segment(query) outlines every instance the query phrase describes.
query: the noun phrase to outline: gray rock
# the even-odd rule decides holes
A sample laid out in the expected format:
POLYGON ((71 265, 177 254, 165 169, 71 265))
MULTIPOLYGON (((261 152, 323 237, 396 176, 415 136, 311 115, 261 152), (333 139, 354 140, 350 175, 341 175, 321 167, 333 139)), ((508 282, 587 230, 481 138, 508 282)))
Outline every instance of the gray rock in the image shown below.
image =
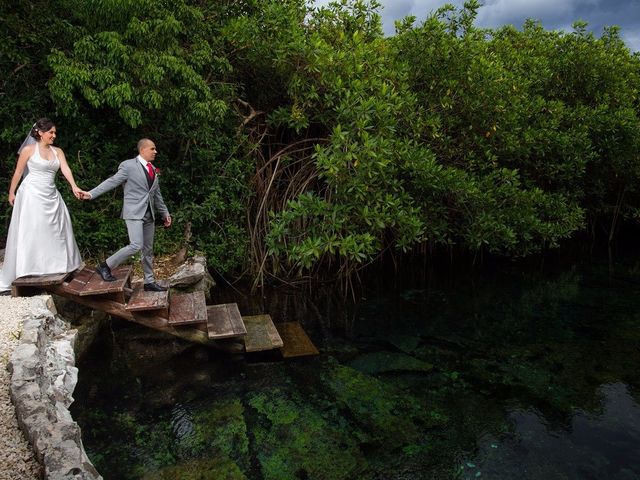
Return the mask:
POLYGON ((187 259, 167 281, 169 286, 187 292, 204 291, 207 301, 211 301, 210 293, 211 289, 215 286, 215 282, 207 270, 207 263, 205 256, 196 256, 187 259))
POLYGON ((91 480, 102 479, 88 458, 82 445, 80 428, 71 416, 68 408, 73 401, 72 395, 78 380, 78 370, 75 366, 74 346, 78 331, 71 329, 69 324, 55 315, 55 306, 49 297, 34 309, 31 318, 24 321, 20 345, 13 350, 8 366, 11 376, 11 399, 15 406, 18 423, 33 447, 37 458, 44 467, 45 478, 60 480, 74 479, 91 480))
POLYGON ((195 257, 187 259, 169 279, 168 278, 169 284, 172 288, 180 288, 191 287, 202 282, 204 279, 211 289, 215 284, 207 269, 206 258, 202 256, 195 256, 195 257))

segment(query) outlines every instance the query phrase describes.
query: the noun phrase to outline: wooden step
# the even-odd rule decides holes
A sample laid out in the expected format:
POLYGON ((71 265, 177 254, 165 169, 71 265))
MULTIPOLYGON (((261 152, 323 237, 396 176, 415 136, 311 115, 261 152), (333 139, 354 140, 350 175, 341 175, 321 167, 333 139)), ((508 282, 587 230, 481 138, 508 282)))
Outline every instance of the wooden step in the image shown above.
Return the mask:
POLYGON ((269 314, 262 315, 248 316, 243 316, 242 320, 246 328, 247 333, 244 339, 245 351, 249 353, 251 352, 271 350, 283 347, 283 342, 269 314))
POLYGON ((207 321, 207 311, 205 295, 203 291, 198 291, 191 293, 171 295, 169 307, 169 317, 168 324, 172 326, 195 324, 196 323, 203 323, 207 321))
POLYGON ((12 282, 11 291, 11 295, 15 297, 36 293, 39 288, 45 288, 49 286, 60 285, 74 272, 63 273, 42 275, 35 275, 20 277, 12 282))
POLYGON ((54 285, 58 285, 63 283, 73 272, 64 273, 41 275, 26 276, 15 279, 12 284, 19 287, 32 287, 54 285))
POLYGON ((94 275, 95 271, 90 268, 86 267, 81 270, 76 272, 71 280, 65 283, 64 284, 64 289, 70 293, 79 296, 80 292, 84 289, 91 278, 94 275))
POLYGON ((158 292, 154 291, 145 291, 141 284, 138 288, 134 289, 130 298, 125 307, 129 311, 135 312, 144 311, 156 311, 160 310, 160 312, 155 312, 168 319, 169 295, 169 291, 158 292))
POLYGON ((298 357, 303 356, 315 355, 319 354, 319 351, 311 341, 302 327, 298 322, 277 323, 276 327, 284 343, 281 352, 284 358, 298 357))
MULTIPOLYGON (((206 321, 192 326, 172 326, 168 324, 168 320, 157 315, 152 311, 147 311, 133 312, 126 310, 125 305, 112 300, 107 295, 85 296, 80 296, 72 294, 66 289, 64 284, 47 287, 50 292, 66 297, 75 302, 96 310, 104 311, 111 315, 119 317, 125 320, 137 323, 189 341, 217 348, 219 346, 217 341, 213 341, 209 339, 206 331, 206 321)), ((224 350, 230 350, 225 344, 224 350)))
POLYGON ((231 304, 224 304, 209 306, 207 308, 207 323, 208 335, 210 339, 219 339, 243 336, 248 334, 236 303, 231 304))
POLYGON ((130 285, 130 276, 132 271, 132 267, 128 265, 116 267, 112 272, 117 281, 109 282, 104 281, 98 273, 93 269, 86 267, 80 271, 75 273, 73 277, 68 283, 64 284, 65 288, 68 292, 78 296, 101 295, 110 295, 114 300, 124 304, 124 291, 125 287, 130 285))

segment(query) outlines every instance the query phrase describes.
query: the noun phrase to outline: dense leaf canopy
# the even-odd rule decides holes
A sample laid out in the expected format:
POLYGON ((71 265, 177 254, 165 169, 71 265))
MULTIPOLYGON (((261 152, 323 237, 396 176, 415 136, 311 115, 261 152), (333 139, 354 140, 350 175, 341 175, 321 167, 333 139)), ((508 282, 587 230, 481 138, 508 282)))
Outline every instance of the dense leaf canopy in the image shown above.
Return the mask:
MULTIPOLYGON (((518 257, 556 246, 579 231, 604 229, 611 239, 624 219, 636 219, 640 200, 640 56, 629 51, 613 26, 597 38, 578 22, 571 33, 548 31, 531 20, 520 28, 482 29, 473 26, 479 3, 470 0, 460 11, 446 5, 418 25, 412 17, 398 22, 396 36, 384 37, 376 1, 346 0, 313 10, 302 0, 187 1, 143 0, 61 0, 53 10, 48 2, 16 0, 0 4, 0 138, 1 187, 5 192, 15 164, 15 151, 34 120, 45 115, 55 120, 62 146, 81 188, 90 188, 116 171, 119 162, 135 155, 135 144, 142 136, 153 138, 159 148, 162 190, 177 227, 159 233, 158 250, 168 252, 181 242, 185 225, 192 226, 191 248, 204 252, 218 271, 238 275, 248 272, 260 281, 267 275, 294 276, 327 272, 346 274, 397 250, 425 256, 437 246, 518 257)), ((96 257, 122 244, 127 233, 117 220, 121 202, 120 192, 94 202, 76 203, 67 187, 60 186, 72 214, 77 239, 84 253, 96 257)), ((0 213, 5 236, 11 214, 7 202, 0 213)))

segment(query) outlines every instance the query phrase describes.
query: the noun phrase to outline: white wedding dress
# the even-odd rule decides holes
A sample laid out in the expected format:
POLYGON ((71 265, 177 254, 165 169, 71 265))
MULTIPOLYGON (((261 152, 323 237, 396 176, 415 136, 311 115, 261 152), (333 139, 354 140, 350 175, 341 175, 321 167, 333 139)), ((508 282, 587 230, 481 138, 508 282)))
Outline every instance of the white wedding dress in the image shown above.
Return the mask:
POLYGON ((41 157, 37 143, 33 154, 27 162, 28 172, 17 191, 8 233, 3 266, 0 272, 0 291, 9 290, 13 281, 17 278, 30 275, 39 275, 70 272, 80 267, 83 263, 76 243, 68 210, 55 184, 55 176, 61 165, 56 152, 53 148, 54 158, 50 161, 41 157))

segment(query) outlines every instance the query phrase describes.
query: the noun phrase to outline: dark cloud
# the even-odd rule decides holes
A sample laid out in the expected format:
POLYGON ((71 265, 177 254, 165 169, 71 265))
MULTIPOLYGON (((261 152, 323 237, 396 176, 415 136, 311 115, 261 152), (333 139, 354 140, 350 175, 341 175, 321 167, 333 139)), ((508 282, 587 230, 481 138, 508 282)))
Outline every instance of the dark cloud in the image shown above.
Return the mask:
POLYGON ((622 35, 636 51, 640 51, 640 44, 638 37, 638 30, 640 30, 640 0, 600 0, 594 5, 589 5, 581 11, 576 11, 580 18, 588 22, 595 33, 601 33, 605 26, 615 25, 620 26, 622 35))
MULTIPOLYGON (((583 20, 589 23, 588 28, 597 35, 601 34, 605 26, 618 25, 621 29, 621 36, 633 51, 640 51, 640 0, 485 0, 478 13, 477 25, 487 27, 497 27, 507 24, 512 24, 519 28, 527 18, 539 20, 545 28, 571 31, 571 25, 577 20, 583 20)), ((380 0, 383 5, 382 15, 385 33, 391 35, 394 31, 394 21, 408 15, 415 15, 420 21, 441 6, 448 3, 461 7, 465 0, 380 0)), ((317 0, 316 5, 327 4, 330 0, 317 0)))
POLYGON ((640 0, 537 0, 533 2, 525 0, 487 0, 484 6, 480 8, 478 16, 478 24, 483 26, 494 27, 506 24, 521 26, 525 19, 532 18, 540 21, 547 29, 559 29, 570 30, 573 23, 578 20, 586 21, 589 25, 589 29, 597 35, 601 34, 605 26, 618 25, 621 29, 621 34, 631 48, 637 51, 640 50, 640 45, 638 41, 637 32, 640 27, 640 0))

